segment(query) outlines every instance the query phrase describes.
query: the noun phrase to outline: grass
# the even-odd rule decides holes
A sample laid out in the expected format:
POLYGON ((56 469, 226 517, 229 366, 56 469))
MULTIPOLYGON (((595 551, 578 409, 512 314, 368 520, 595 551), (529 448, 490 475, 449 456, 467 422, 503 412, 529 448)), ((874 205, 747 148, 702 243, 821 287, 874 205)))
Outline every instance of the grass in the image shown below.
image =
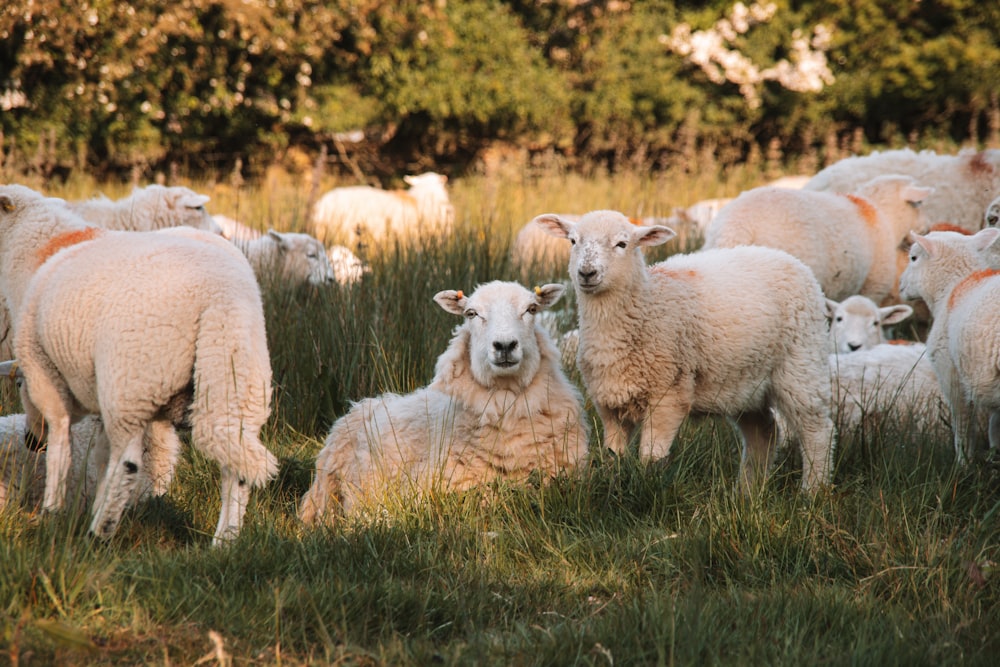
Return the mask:
MULTIPOLYGON (((0 513, 0 661, 12 664, 513 665, 745 664, 988 665, 1000 654, 1000 598, 995 570, 1000 558, 1000 465, 995 459, 965 470, 955 470, 949 444, 889 423, 842 438, 836 453, 836 487, 811 498, 798 492, 798 456, 782 451, 765 492, 748 499, 734 492, 738 457, 734 435, 720 419, 691 420, 685 425, 669 462, 645 466, 595 449, 587 469, 544 485, 493 485, 473 492, 437 495, 373 519, 344 521, 334 527, 306 530, 295 521, 296 503, 311 482, 313 459, 331 422, 345 411, 348 401, 388 390, 408 391, 427 382, 457 320, 430 301, 439 289, 471 289, 478 282, 516 275, 507 253, 512 231, 539 212, 609 207, 648 215, 750 185, 747 174, 717 175, 709 190, 703 177, 594 176, 586 179, 550 170, 499 182, 477 175, 452 183, 461 226, 450 238, 371 256, 372 274, 357 286, 297 292, 264 286, 276 392, 265 441, 282 462, 278 478, 254 494, 243 533, 228 549, 209 548, 219 506, 217 469, 195 452, 186 451, 169 494, 130 509, 117 535, 105 544, 90 540, 80 511, 45 518, 13 506, 0 513)), ((242 209, 256 214, 255 224, 294 229, 306 215, 298 189, 238 192, 242 209)))

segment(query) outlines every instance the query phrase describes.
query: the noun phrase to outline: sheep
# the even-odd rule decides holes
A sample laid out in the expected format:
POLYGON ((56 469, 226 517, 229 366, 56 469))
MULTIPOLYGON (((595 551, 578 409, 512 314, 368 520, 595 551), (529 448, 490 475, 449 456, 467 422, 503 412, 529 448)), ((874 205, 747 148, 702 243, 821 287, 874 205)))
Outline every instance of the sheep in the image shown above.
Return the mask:
POLYGON ((983 212, 1000 189, 1000 149, 989 149, 978 152, 968 148, 955 154, 941 154, 928 150, 917 152, 910 149, 897 149, 846 158, 835 163, 818 172, 806 185, 804 189, 844 193, 852 192, 865 182, 879 175, 892 174, 905 174, 913 177, 923 184, 933 186, 934 190, 921 206, 929 223, 950 222, 975 233, 983 227, 983 212))
POLYGON ((433 300, 446 311, 466 319, 455 329, 448 348, 438 358, 432 383, 406 395, 390 393, 360 401, 333 425, 317 458, 315 480, 301 501, 299 517, 310 525, 325 515, 331 500, 336 499, 345 513, 353 513, 361 502, 376 503, 380 493, 391 487, 405 496, 434 489, 464 490, 498 479, 522 481, 534 470, 550 476, 575 468, 588 454, 589 435, 581 395, 561 371, 557 350, 535 315, 557 302, 567 288, 553 283, 529 290, 516 283, 495 281, 480 285, 470 296, 450 289, 436 293, 433 300))
POLYGON ((334 273, 336 282, 341 285, 349 285, 357 283, 367 274, 371 273, 371 267, 358 257, 346 246, 338 245, 333 245, 327 248, 327 257, 334 273))
POLYGON ((213 221, 220 230, 221 235, 228 240, 238 240, 251 241, 259 238, 264 235, 261 232, 225 215, 217 214, 211 216, 213 221))
POLYGON ((447 176, 431 172, 418 175, 408 175, 403 178, 410 187, 406 190, 387 191, 369 186, 337 187, 322 196, 314 206, 312 219, 315 236, 325 243, 332 242, 345 243, 353 250, 380 245, 392 236, 407 240, 429 233, 447 233, 451 229, 454 219, 454 209, 450 202, 446 186, 447 176))
POLYGON ((217 545, 239 533, 251 489, 275 475, 278 462, 259 440, 259 430, 270 414, 271 374, 260 291, 250 265, 238 250, 219 236, 193 229, 174 229, 152 232, 116 232, 88 225, 58 200, 50 200, 22 185, 0 186, 0 284, 15 326, 15 351, 25 378, 28 415, 34 410, 43 417, 47 431, 46 479, 42 510, 56 512, 64 506, 71 451, 70 422, 81 414, 100 414, 110 443, 109 465, 98 487, 89 531, 102 538, 111 537, 142 473, 144 439, 172 443, 172 451, 149 453, 170 471, 179 445, 173 424, 190 422, 193 444, 221 466, 222 506, 213 544, 217 545))
POLYGON ((989 227, 996 227, 1000 226, 1000 196, 998 196, 990 202, 987 207, 984 216, 984 226, 989 227))
MULTIPOLYGON (((569 250, 563 241, 553 237, 541 227, 529 221, 517 233, 512 248, 512 258, 516 266, 520 267, 522 279, 527 280, 529 275, 541 270, 563 271, 569 259, 569 250)), ((654 217, 637 218, 633 217, 628 219, 635 225, 652 225, 667 224, 669 219, 654 217)), ((578 221, 581 216, 573 214, 562 214, 566 219, 578 221)))
POLYGON ((880 308, 873 300, 860 295, 853 295, 839 303, 831 299, 826 298, 827 314, 830 321, 830 350, 835 353, 847 353, 870 348, 886 342, 884 328, 901 322, 913 314, 913 309, 910 305, 900 304, 880 308))
POLYGON ((720 414, 736 421, 743 444, 740 484, 745 492, 764 482, 776 447, 772 409, 781 416, 792 438, 799 440, 803 457, 802 488, 812 491, 829 482, 834 429, 830 414, 831 393, 827 363, 827 333, 823 295, 814 276, 803 263, 782 251, 761 246, 708 250, 671 257, 647 268, 640 248, 670 241, 675 232, 664 226, 634 226, 622 214, 612 211, 593 211, 576 222, 548 213, 535 217, 535 222, 572 244, 568 269, 578 298, 579 334, 577 364, 589 395, 603 423, 605 446, 621 455, 638 430, 638 454, 644 460, 666 458, 683 420, 690 414, 720 414))
MULTIPOLYGON (((28 508, 35 509, 41 505, 46 477, 45 451, 31 447, 28 438, 27 417, 24 413, 0 416, 0 509, 5 508, 12 498, 20 497, 28 508)), ((98 416, 88 415, 71 426, 72 455, 70 471, 67 478, 67 499, 73 499, 75 507, 84 508, 93 500, 97 486, 107 467, 109 444, 98 416)), ((147 466, 139 473, 140 478, 127 502, 130 506, 156 492, 156 487, 163 485, 150 477, 150 470, 147 466)))
POLYGON ((991 448, 1000 445, 1000 340, 996 325, 1000 318, 1000 272, 991 267, 1000 266, 997 260, 999 229, 987 228, 972 236, 949 232, 933 232, 923 236, 913 234, 910 252, 911 261, 901 277, 901 293, 908 298, 921 298, 926 302, 933 316, 933 323, 926 344, 942 391, 951 410, 956 461, 963 465, 976 456, 980 441, 976 430, 983 420, 988 419, 988 437, 991 448))
POLYGON ((214 233, 221 233, 221 229, 207 212, 204 205, 211 199, 182 186, 163 186, 154 184, 141 188, 134 188, 130 196, 117 200, 111 200, 103 196, 88 200, 66 203, 70 208, 81 217, 92 224, 109 229, 128 231, 148 231, 177 226, 188 226, 214 233))
POLYGON ((936 441, 950 437, 950 414, 925 345, 921 343, 880 343, 851 353, 831 354, 829 360, 833 397, 833 411, 840 433, 850 432, 865 425, 871 419, 891 420, 904 428, 918 430, 936 441))
POLYGON ((784 250, 801 260, 812 269, 827 297, 838 301, 859 293, 880 303, 895 291, 897 283, 897 248, 910 230, 925 230, 927 226, 917 205, 930 194, 931 189, 919 187, 911 177, 890 175, 875 178, 861 186, 853 195, 845 196, 825 192, 764 187, 746 191, 721 210, 706 231, 705 248, 733 247, 739 245, 763 245, 784 250))
POLYGON ((308 284, 319 286, 333 283, 336 277, 323 244, 312 235, 301 233, 280 233, 270 229, 267 234, 252 240, 234 239, 233 243, 246 255, 259 280, 277 279, 283 284, 294 286, 308 284))

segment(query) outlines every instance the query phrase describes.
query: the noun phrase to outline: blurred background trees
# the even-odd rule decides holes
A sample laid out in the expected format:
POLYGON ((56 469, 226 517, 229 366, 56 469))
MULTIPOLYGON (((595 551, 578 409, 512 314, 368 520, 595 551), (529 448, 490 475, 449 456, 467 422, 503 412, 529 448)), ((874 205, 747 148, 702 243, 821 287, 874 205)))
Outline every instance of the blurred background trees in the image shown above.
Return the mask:
POLYGON ((696 169, 708 159, 719 165, 766 159, 806 172, 854 151, 876 146, 1000 145, 1000 3, 971 0, 782 0, 745 5, 731 1, 647 0, 396 0, 183 0, 179 2, 11 0, 0 11, 0 166, 7 175, 30 170, 47 177, 81 169, 102 177, 138 177, 173 168, 192 174, 225 174, 238 164, 249 177, 273 163, 297 159, 301 168, 323 154, 334 168, 377 177, 426 168, 458 174, 495 147, 557 156, 571 166, 615 169, 625 164, 696 169))

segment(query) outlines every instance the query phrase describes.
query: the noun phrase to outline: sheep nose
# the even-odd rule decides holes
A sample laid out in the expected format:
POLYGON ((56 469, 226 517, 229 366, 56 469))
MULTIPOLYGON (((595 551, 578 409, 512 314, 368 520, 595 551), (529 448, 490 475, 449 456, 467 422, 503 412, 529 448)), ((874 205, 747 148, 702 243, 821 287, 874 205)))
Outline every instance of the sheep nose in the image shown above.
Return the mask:
POLYGON ((496 341, 492 343, 494 350, 506 358, 513 353, 517 346, 517 341, 504 342, 496 341))
POLYGON ((852 343, 848 343, 848 347, 851 352, 859 350, 862 346, 859 344, 852 343))
POLYGON ((577 272, 582 282, 590 282, 597 274, 597 270, 584 270, 582 269, 577 272))

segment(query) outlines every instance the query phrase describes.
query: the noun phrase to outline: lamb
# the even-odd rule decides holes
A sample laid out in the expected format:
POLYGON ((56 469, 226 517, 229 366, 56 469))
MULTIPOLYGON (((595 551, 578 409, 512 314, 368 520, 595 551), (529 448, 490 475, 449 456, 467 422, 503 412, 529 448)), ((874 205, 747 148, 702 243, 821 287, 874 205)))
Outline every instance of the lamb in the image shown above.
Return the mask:
POLYGON ((967 149, 955 154, 941 154, 928 150, 917 152, 910 149, 896 149, 843 159, 818 172, 804 188, 810 190, 849 193, 876 176, 888 174, 904 174, 916 178, 920 183, 933 186, 934 190, 921 206, 929 223, 950 222, 976 233, 983 225, 983 212, 1000 189, 1000 149, 989 149, 979 152, 967 149))
POLYGON ((253 240, 234 239, 233 241, 246 256, 259 280, 278 280, 283 284, 293 286, 308 284, 319 286, 333 283, 336 277, 323 244, 313 236, 302 233, 280 233, 270 229, 267 234, 253 240))
POLYGON ((858 188, 853 195, 845 196, 824 192, 763 187, 744 192, 720 211, 707 230, 705 248, 733 247, 739 245, 762 245, 784 250, 801 260, 812 269, 827 297, 839 301, 855 294, 860 294, 880 303, 895 291, 897 283, 897 248, 910 230, 926 230, 927 226, 917 205, 929 196, 931 189, 919 187, 911 177, 890 175, 875 178, 858 188))
POLYGON ((568 271, 576 289, 579 313, 579 344, 577 363, 589 395, 603 423, 605 447, 622 454, 635 434, 639 436, 638 453, 643 460, 666 458, 683 420, 690 414, 720 414, 736 421, 744 445, 739 480, 745 492, 765 481, 775 448, 773 408, 787 426, 789 436, 800 442, 803 461, 802 488, 812 490, 829 483, 834 430, 830 414, 831 395, 827 359, 827 331, 823 296, 815 277, 803 263, 782 251, 759 246, 708 250, 673 257, 647 268, 640 248, 670 241, 675 232, 664 226, 634 226, 619 212, 594 210, 575 222, 554 214, 539 215, 534 221, 572 244, 568 271))
POLYGON ((886 342, 884 328, 901 322, 913 314, 913 307, 902 304, 880 307, 869 298, 859 295, 853 295, 839 303, 831 299, 826 299, 827 315, 830 321, 830 352, 847 353, 870 348, 886 342))
POLYGON ((517 283, 496 281, 480 285, 470 296, 450 289, 437 293, 433 299, 446 311, 466 319, 456 328, 447 350, 438 358, 432 384, 405 395, 390 393, 356 402, 332 427, 317 460, 315 481, 300 503, 299 517, 309 525, 323 518, 332 500, 337 500, 345 513, 353 513, 360 504, 376 502, 389 487, 405 496, 435 489, 464 490, 498 479, 523 480, 534 470, 548 476, 573 469, 587 456, 589 435, 581 397, 562 372, 557 350, 535 316, 558 301, 566 287, 554 283, 528 290, 517 283))
POLYGON ((109 229, 129 231, 148 231, 177 226, 188 226, 214 233, 221 233, 221 229, 207 212, 204 205, 211 199, 182 186, 168 187, 154 184, 141 188, 135 188, 129 196, 119 200, 111 200, 103 196, 83 201, 66 203, 70 208, 85 220, 95 225, 109 229))
POLYGON ((393 236, 406 241, 430 233, 440 234, 450 232, 454 219, 454 209, 450 202, 446 187, 447 177, 433 172, 417 175, 408 175, 403 178, 410 187, 406 190, 387 191, 367 186, 356 186, 336 188, 325 194, 317 201, 313 213, 314 234, 325 243, 334 242, 345 243, 351 250, 380 245, 393 236))
MULTIPOLYGON (((27 507, 35 509, 41 505, 46 476, 46 462, 44 450, 32 449, 26 440, 27 418, 26 414, 12 414, 0 417, 0 509, 5 508, 12 498, 21 498, 27 507)), ((87 507, 93 499, 98 484, 106 469, 109 452, 109 445, 99 417, 90 414, 71 426, 72 451, 70 471, 67 478, 67 498, 73 500, 73 504, 81 509, 87 507)), ((154 492, 157 485, 149 475, 149 468, 144 468, 127 504, 133 505, 154 492)))
POLYGON ((58 511, 64 506, 71 452, 70 423, 75 416, 99 413, 110 443, 109 465, 98 486, 89 531, 105 539, 113 534, 142 474, 144 441, 167 442, 173 450, 149 453, 171 471, 179 445, 173 424, 190 422, 193 444, 221 466, 222 507, 213 543, 217 545, 239 533, 251 487, 263 484, 277 472, 276 458, 261 444, 258 432, 270 413, 271 375, 260 290, 247 260, 219 236, 193 229, 119 233, 87 225, 58 200, 51 200, 21 185, 0 186, 0 283, 16 328, 15 349, 26 382, 28 415, 36 408, 47 428, 46 478, 43 511, 58 511))
POLYGON ((984 226, 989 227, 996 227, 1000 226, 1000 196, 998 196, 990 202, 986 209, 984 216, 984 226))
POLYGON ((1000 318, 1000 272, 990 267, 1000 265, 997 261, 999 229, 987 228, 972 236, 949 232, 932 232, 925 236, 913 235, 910 256, 911 260, 901 279, 901 294, 907 298, 923 298, 934 317, 927 346, 942 391, 951 410, 956 462, 965 464, 975 457, 980 446, 977 430, 984 419, 988 419, 988 437, 991 448, 1000 445, 1000 340, 996 325, 1000 318))

